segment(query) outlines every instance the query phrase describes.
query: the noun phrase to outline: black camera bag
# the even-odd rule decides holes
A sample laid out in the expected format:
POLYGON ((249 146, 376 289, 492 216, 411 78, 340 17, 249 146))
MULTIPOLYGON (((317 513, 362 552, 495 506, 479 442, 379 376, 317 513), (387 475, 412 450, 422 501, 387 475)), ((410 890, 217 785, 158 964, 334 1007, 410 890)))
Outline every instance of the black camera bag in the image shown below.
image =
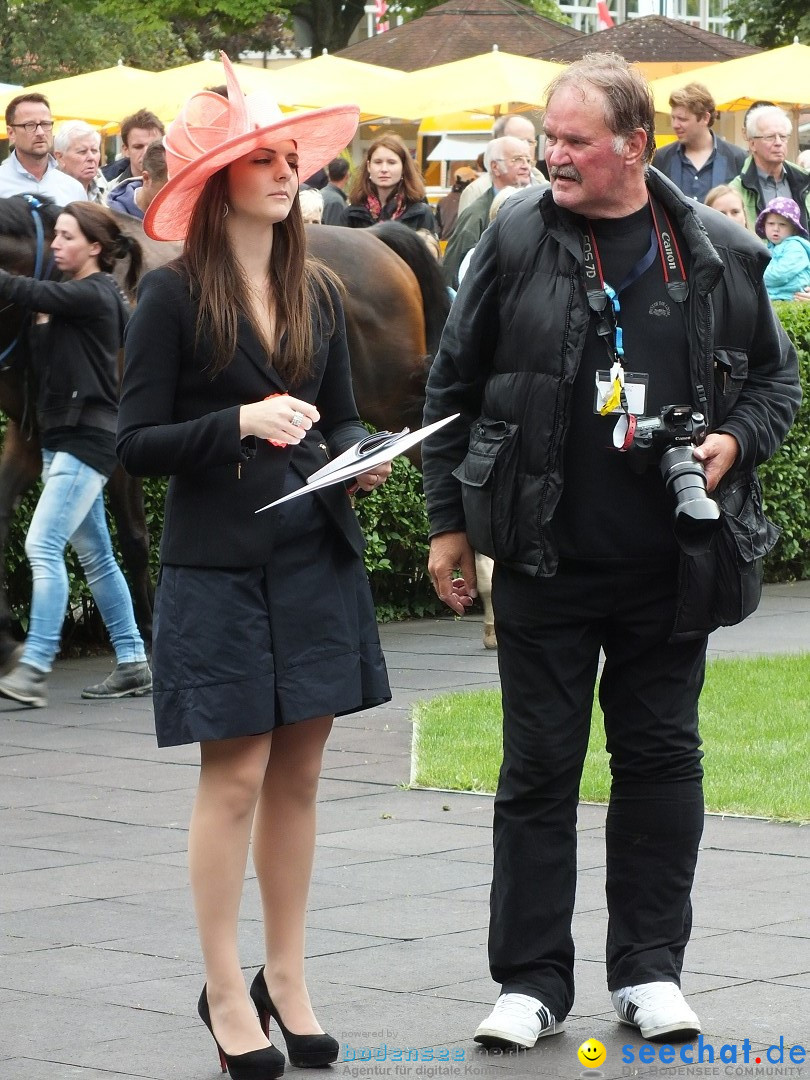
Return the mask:
POLYGON ((776 544, 781 531, 763 514, 761 486, 756 473, 737 473, 735 469, 724 480, 715 496, 721 508, 721 526, 717 531, 707 552, 692 556, 682 553, 680 557, 678 606, 671 640, 676 641, 704 636, 721 626, 733 625, 742 621, 755 611, 761 598, 764 557, 776 544))

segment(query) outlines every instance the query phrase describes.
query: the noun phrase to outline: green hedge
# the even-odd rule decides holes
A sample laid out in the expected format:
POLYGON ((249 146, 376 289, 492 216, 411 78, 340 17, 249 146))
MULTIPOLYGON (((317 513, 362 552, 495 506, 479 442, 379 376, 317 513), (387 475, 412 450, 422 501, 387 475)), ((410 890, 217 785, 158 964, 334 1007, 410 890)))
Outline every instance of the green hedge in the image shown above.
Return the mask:
POLYGON ((810 575, 810 302, 777 302, 775 306, 778 316, 797 350, 803 395, 803 402, 795 422, 784 444, 773 458, 760 468, 767 514, 783 531, 777 545, 766 561, 766 580, 771 582, 807 579, 810 575))
MULTIPOLYGON (((390 480, 370 498, 357 499, 357 511, 367 539, 366 563, 380 619, 386 620, 436 613, 442 610, 427 577, 427 527, 420 473, 404 459, 396 460, 390 480)), ((810 578, 810 339, 810 303, 783 303, 776 305, 780 319, 798 350, 804 401, 799 417, 779 453, 761 469, 767 513, 783 530, 779 541, 766 563, 766 579, 773 582, 810 578)), ((30 598, 30 574, 24 552, 24 537, 39 491, 31 492, 23 499, 11 523, 6 559, 10 604, 24 632, 30 598)), ((85 624, 91 640, 104 638, 77 561, 73 555, 68 561, 71 584, 71 610, 67 625, 69 637, 85 624)), ((165 481, 147 481, 145 487, 147 522, 153 541, 151 556, 153 576, 157 574, 158 540, 161 530, 165 481)))

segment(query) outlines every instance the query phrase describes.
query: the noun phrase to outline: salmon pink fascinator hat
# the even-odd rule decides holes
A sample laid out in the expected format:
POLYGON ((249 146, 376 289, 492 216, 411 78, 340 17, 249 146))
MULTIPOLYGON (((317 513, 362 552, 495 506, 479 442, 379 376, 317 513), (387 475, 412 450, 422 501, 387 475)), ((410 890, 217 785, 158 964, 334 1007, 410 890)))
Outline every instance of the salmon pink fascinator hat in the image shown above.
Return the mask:
POLYGON ((278 105, 265 90, 244 96, 229 58, 221 52, 228 92, 227 99, 212 91, 203 90, 192 95, 169 126, 164 139, 169 180, 149 205, 144 218, 144 231, 155 240, 180 241, 185 239, 194 208, 205 184, 212 175, 257 148, 288 140, 296 144, 299 177, 305 179, 324 166, 351 142, 359 121, 359 107, 352 105, 331 106, 313 111, 283 114, 278 105))

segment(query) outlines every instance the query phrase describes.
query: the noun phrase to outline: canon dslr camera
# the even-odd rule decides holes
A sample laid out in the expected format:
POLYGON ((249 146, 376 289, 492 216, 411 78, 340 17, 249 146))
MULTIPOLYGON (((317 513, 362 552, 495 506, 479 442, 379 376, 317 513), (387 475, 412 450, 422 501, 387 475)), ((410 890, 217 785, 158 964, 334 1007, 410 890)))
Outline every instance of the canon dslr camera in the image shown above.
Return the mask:
POLYGON ((676 502, 674 532, 679 544, 687 554, 700 554, 708 549, 713 533, 719 525, 720 512, 717 503, 708 496, 704 466, 694 457, 693 448, 704 442, 707 432, 705 417, 687 405, 667 405, 662 408, 658 416, 638 416, 630 450, 640 463, 650 456, 657 458, 666 487, 674 496, 676 502))

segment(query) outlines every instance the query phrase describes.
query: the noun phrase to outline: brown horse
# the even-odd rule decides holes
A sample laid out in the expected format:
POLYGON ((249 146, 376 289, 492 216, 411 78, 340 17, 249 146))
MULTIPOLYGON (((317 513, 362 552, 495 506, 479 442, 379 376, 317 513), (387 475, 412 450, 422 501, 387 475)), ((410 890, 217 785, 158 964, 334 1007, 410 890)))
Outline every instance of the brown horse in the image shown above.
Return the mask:
POLYGON ((351 229, 333 226, 307 226, 307 239, 310 252, 336 273, 345 286, 344 304, 355 394, 360 415, 378 429, 421 426, 427 373, 451 304, 437 265, 425 244, 409 227, 396 223, 387 223, 367 229, 351 229))
MULTIPOLYGON (((346 321, 354 385, 360 415, 378 428, 419 427, 421 422, 426 377, 450 304, 435 262, 420 238, 405 226, 390 224, 361 231, 328 226, 307 227, 309 250, 334 271, 344 284, 346 321)), ((27 394, 26 337, 27 314, 12 304, 0 309, 0 409, 7 417, 6 435, 0 456, 0 671, 14 648, 11 632, 12 619, 5 588, 5 551, 11 515, 20 497, 36 481, 41 469, 40 446, 27 394)), ((153 588, 148 569, 149 537, 145 522, 142 485, 119 468, 107 486, 110 510, 114 519, 139 627, 147 641, 151 640, 153 588)), ((37 228, 29 203, 21 195, 0 200, 0 267, 19 274, 33 275, 37 256, 37 228)), ((145 271, 176 257, 178 246, 149 240, 136 219, 120 215, 119 226, 142 245, 145 271)), ((43 234, 39 246, 46 260, 59 208, 42 199, 39 214, 43 234)))

